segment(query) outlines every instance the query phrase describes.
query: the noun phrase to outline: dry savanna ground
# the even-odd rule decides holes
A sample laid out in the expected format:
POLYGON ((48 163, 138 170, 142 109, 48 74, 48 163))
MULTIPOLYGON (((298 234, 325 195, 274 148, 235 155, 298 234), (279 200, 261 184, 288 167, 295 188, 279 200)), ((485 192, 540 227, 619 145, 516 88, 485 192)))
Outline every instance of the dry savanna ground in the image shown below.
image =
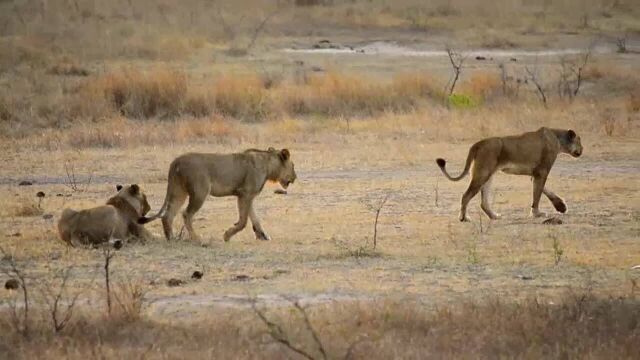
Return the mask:
POLYGON ((49 1, 0 1, 0 232, 0 282, 16 289, 0 291, 0 358, 372 358, 638 358, 640 354, 640 271, 631 268, 640 264, 640 54, 640 7, 632 1, 498 1, 480 6, 471 1, 345 1, 215 2, 191 0, 182 3, 137 1, 49 1), (56 225, 63 208, 83 209, 103 204, 115 191, 115 184, 140 183, 155 213, 164 199, 169 162, 184 151, 230 152, 271 147, 290 149, 299 178, 286 195, 276 194, 277 185, 267 183, 255 206, 272 241, 259 242, 248 228, 224 244, 221 234, 237 220, 235 198, 209 198, 194 220, 201 240, 164 240, 159 221, 146 226, 157 238, 146 243, 129 242, 122 249, 69 247, 58 239, 56 225), (542 126, 574 129, 582 138, 585 153, 578 159, 560 155, 546 185, 568 202, 569 212, 557 215, 545 198, 541 209, 563 223, 551 226, 529 217, 531 180, 499 173, 494 181, 493 207, 504 218, 490 222, 479 208, 479 197, 470 203, 470 223, 458 223, 459 200, 468 182, 448 182, 434 163, 437 157, 447 158, 449 172, 461 171, 470 145, 481 138, 535 130, 542 126), (462 68, 456 84, 453 64, 462 68))

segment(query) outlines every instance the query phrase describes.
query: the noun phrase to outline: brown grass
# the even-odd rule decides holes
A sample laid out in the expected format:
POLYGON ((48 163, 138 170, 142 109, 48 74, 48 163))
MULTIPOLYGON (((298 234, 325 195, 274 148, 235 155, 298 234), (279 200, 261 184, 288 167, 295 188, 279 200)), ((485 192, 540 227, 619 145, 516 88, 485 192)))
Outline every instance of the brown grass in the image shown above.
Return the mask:
MULTIPOLYGON (((580 294, 554 300, 533 298, 519 303, 509 303, 498 299, 445 306, 434 312, 411 300, 338 303, 307 307, 304 311, 319 340, 319 345, 313 339, 301 313, 286 306, 268 309, 265 313, 268 319, 281 327, 288 342, 315 358, 320 358, 320 346, 329 358, 355 357, 364 358, 472 357, 477 358, 606 358, 629 359, 637 355, 637 345, 640 340, 640 330, 637 320, 640 315, 640 305, 634 299, 602 299, 580 294)), ((8 312, 2 312, 0 349, 11 358, 49 358, 53 357, 80 358, 99 356, 110 358, 125 357, 201 358, 220 357, 231 358, 280 358, 294 355, 285 346, 276 343, 265 334, 266 328, 250 310, 228 310, 226 314, 215 315, 189 323, 166 324, 143 319, 102 318, 97 314, 80 313, 59 335, 54 335, 46 323, 39 322, 32 327, 32 336, 27 339, 16 333, 8 321, 8 312)))
POLYGON ((18 201, 13 203, 10 203, 0 214, 5 217, 10 217, 14 216, 19 217, 32 217, 41 215, 45 212, 38 204, 36 201, 29 198, 23 198, 18 201))

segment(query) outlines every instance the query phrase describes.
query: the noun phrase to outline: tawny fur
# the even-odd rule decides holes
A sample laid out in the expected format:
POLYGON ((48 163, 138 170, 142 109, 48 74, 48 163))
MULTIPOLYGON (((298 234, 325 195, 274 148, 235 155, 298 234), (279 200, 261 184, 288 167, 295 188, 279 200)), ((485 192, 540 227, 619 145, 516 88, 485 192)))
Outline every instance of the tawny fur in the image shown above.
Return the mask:
POLYGON ((556 210, 562 213, 568 211, 565 202, 545 186, 548 175, 559 153, 565 153, 578 158, 582 153, 582 147, 580 137, 572 130, 553 129, 542 127, 536 131, 513 136, 487 138, 472 145, 469 151, 463 172, 458 177, 450 176, 446 170, 446 161, 440 157, 436 162, 448 180, 459 181, 471 171, 472 177, 468 188, 462 197, 459 221, 468 221, 466 212, 469 201, 480 191, 482 196, 481 207, 486 214, 492 219, 498 219, 500 215, 493 212, 490 207, 490 189, 492 176, 497 171, 515 175, 526 175, 532 177, 533 183, 533 198, 531 210, 531 215, 537 217, 546 215, 538 210, 540 197, 543 193, 552 203, 556 210))
POLYGON ((141 225, 137 223, 138 218, 145 215, 150 209, 146 196, 140 189, 138 185, 133 185, 124 187, 118 186, 118 193, 107 201, 106 205, 78 211, 68 208, 63 211, 58 223, 58 230, 61 239, 72 246, 76 244, 98 244, 106 242, 112 239, 119 239, 124 240, 132 238, 137 238, 145 240, 152 238, 151 234, 141 225))
POLYGON ((256 238, 262 240, 269 240, 270 238, 263 229, 253 207, 253 200, 261 191, 266 181, 277 181, 285 189, 297 179, 288 149, 277 150, 270 148, 265 150, 250 149, 240 153, 224 154, 188 153, 180 156, 173 161, 169 167, 167 193, 163 204, 157 215, 140 219, 139 223, 143 224, 158 218, 162 218, 163 230, 168 241, 173 237, 172 224, 177 213, 188 197, 189 201, 183 215, 185 227, 192 240, 198 238, 193 228, 193 217, 202 206, 209 195, 216 197, 237 196, 239 218, 238 222, 224 233, 224 240, 227 241, 246 226, 248 219, 251 220, 256 238))

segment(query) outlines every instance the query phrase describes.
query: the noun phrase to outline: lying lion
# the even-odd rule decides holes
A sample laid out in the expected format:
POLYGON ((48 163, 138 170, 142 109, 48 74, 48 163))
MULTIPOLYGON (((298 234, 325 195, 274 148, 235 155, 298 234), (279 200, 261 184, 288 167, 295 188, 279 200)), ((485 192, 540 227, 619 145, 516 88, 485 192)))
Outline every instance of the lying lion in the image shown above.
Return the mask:
POLYGON ((557 211, 565 213, 567 209, 565 202, 550 190, 545 187, 547 177, 559 153, 569 154, 574 157, 580 157, 583 150, 579 136, 572 130, 551 129, 543 127, 536 131, 513 136, 487 138, 472 145, 469 151, 464 170, 458 177, 451 177, 445 169, 446 161, 439 157, 436 162, 444 174, 449 180, 458 181, 468 174, 473 162, 472 178, 468 188, 462 197, 459 221, 468 221, 466 213, 468 203, 481 190, 481 207, 490 219, 498 219, 500 215, 493 212, 490 208, 490 189, 492 176, 499 170, 507 174, 532 176, 533 182, 533 198, 531 210, 531 215, 535 217, 546 216, 539 209, 539 201, 543 192, 552 203, 557 211))
POLYGON ((94 245, 103 243, 113 239, 125 240, 133 237, 145 240, 152 238, 151 234, 141 225, 137 223, 138 218, 145 215, 150 209, 146 196, 137 184, 124 187, 120 185, 116 186, 118 193, 107 201, 106 205, 84 210, 76 211, 68 208, 64 210, 58 223, 58 230, 61 239, 72 246, 77 243, 94 245))
POLYGON ((238 222, 224 233, 224 241, 229 241, 232 236, 245 228, 250 217, 256 238, 260 240, 271 240, 263 229, 253 207, 253 200, 262 190, 267 180, 278 182, 285 189, 296 180, 294 165, 290 158, 290 153, 287 149, 277 150, 270 148, 265 150, 250 149, 240 153, 224 154, 187 153, 173 160, 169 168, 167 192, 163 205, 157 214, 150 217, 141 217, 138 223, 143 224, 161 217, 165 236, 169 241, 172 237, 172 224, 176 214, 187 198, 189 199, 188 205, 183 214, 184 224, 192 241, 198 238, 194 231, 192 223, 194 215, 202 206, 209 195, 216 197, 237 196, 239 218, 238 222))

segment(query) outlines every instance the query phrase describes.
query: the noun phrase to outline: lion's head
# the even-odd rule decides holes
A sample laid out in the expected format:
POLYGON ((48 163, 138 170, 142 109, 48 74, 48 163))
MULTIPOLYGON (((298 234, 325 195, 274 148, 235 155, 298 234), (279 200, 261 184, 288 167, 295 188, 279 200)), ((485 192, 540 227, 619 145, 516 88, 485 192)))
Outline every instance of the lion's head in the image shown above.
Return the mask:
POLYGON ((568 130, 565 137, 564 141, 562 141, 562 144, 564 151, 574 157, 578 157, 581 156, 583 149, 581 142, 580 136, 579 136, 572 130, 568 130))
POLYGON ((138 216, 144 216, 149 212, 150 208, 146 195, 140 188, 138 184, 133 184, 129 186, 116 185, 116 189, 118 192, 115 196, 110 199, 108 203, 112 201, 112 199, 119 199, 124 200, 134 209, 138 216))
POLYGON ((294 163, 292 162, 290 157, 290 153, 288 149, 277 150, 273 148, 269 148, 268 151, 273 154, 277 155, 280 162, 279 169, 275 180, 285 189, 297 179, 294 167, 294 163))

